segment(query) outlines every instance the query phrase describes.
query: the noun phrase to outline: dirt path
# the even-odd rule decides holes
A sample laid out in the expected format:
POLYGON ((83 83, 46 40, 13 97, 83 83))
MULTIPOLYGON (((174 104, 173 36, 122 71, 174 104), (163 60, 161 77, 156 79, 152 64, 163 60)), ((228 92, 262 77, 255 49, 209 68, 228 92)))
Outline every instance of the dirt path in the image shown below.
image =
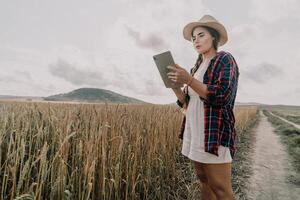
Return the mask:
POLYGON ((285 200, 298 199, 300 196, 300 188, 288 182, 287 177, 291 171, 292 168, 290 162, 288 162, 288 155, 284 147, 280 142, 279 136, 274 133, 274 129, 271 125, 266 116, 260 110, 260 116, 261 118, 256 130, 256 141, 254 145, 253 162, 253 175, 250 179, 250 188, 248 194, 249 199, 262 200, 285 200))
POLYGON ((299 125, 288 120, 279 116, 274 114, 275 113, 269 112, 271 114, 276 117, 277 117, 286 122, 290 124, 299 129, 300 129, 300 125, 299 125))

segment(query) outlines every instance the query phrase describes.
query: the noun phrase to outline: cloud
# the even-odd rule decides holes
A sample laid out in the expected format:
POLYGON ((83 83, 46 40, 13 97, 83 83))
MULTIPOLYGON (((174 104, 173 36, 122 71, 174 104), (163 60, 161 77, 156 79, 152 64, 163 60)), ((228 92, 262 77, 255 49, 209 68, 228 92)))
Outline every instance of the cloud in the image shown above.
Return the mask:
POLYGON ((259 101, 298 102, 296 87, 299 83, 300 49, 300 29, 298 25, 300 21, 300 11, 299 0, 255 0, 239 3, 233 0, 222 2, 200 0, 189 0, 183 1, 161 0, 146 1, 134 0, 104 1, 84 3, 62 3, 57 1, 40 4, 24 3, 16 13, 16 3, 0 3, 0 13, 3 24, 0 28, 0 66, 2 70, 0 77, 0 91, 18 94, 42 95, 47 96, 50 90, 52 94, 66 92, 79 87, 89 86, 112 90, 122 94, 158 103, 173 101, 177 98, 172 91, 165 88, 151 56, 163 51, 170 50, 176 62, 187 70, 193 66, 197 58, 197 54, 190 43, 182 38, 182 28, 189 22, 198 20, 204 14, 212 14, 226 26, 229 36, 229 42, 219 49, 231 52, 237 61, 241 72, 239 87, 240 94, 238 101, 252 99, 259 101), (291 93, 296 96, 292 98, 278 97, 282 92, 291 93), (223 8, 229 5, 235 12, 223 8), (72 5, 70 12, 64 12, 72 5), (67 25, 71 21, 76 23, 67 25))
POLYGON ((148 36, 143 38, 141 37, 141 33, 132 29, 133 28, 127 27, 127 29, 129 36, 133 38, 136 43, 138 47, 142 48, 151 49, 155 51, 159 50, 164 49, 170 48, 170 45, 161 37, 160 37, 156 34, 152 33, 148 34, 148 36))
POLYGON ((26 71, 19 70, 15 70, 15 74, 20 76, 21 77, 26 79, 27 80, 33 80, 30 72, 26 71))
POLYGON ((252 18, 261 20, 267 23, 270 23, 276 21, 280 19, 286 19, 299 18, 299 14, 300 10, 299 2, 296 0, 263 0, 265 1, 257 0, 252 0, 253 7, 254 7, 250 13, 250 15, 252 18))
POLYGON ((248 67, 251 69, 247 70, 244 70, 242 69, 241 75, 247 79, 260 84, 268 82, 269 80, 283 75, 283 70, 277 66, 276 65, 264 62, 265 63, 263 63, 253 66, 248 67))
POLYGON ((297 94, 298 94, 299 97, 300 95, 300 87, 297 88, 293 91, 297 94))
POLYGON ((138 95, 150 95, 148 96, 155 95, 162 95, 163 93, 162 89, 163 89, 162 85, 160 85, 157 79, 157 77, 151 76, 152 75, 146 73, 145 71, 140 74, 134 71, 131 73, 127 73, 120 71, 120 69, 116 67, 118 66, 112 65, 112 68, 114 72, 114 77, 111 84, 112 85, 116 86, 121 89, 126 89, 124 90, 130 91, 138 95))
POLYGON ((13 82, 20 82, 19 79, 18 80, 15 76, 7 75, 2 75, 4 74, 0 75, 0 82, 6 83, 13 82))
POLYGON ((22 96, 23 95, 27 96, 28 95, 33 96, 37 96, 38 94, 37 93, 46 93, 52 92, 56 89, 57 89, 53 84, 49 84, 35 80, 33 80, 30 74, 30 73, 23 71, 16 71, 16 73, 14 76, 8 75, 1 75, 0 78, 1 86, 2 86, 1 90, 1 94, 14 95, 18 95, 22 96), (36 91, 33 94, 32 91, 36 91))
MULTIPOLYGON (((91 69, 84 69, 83 66, 77 66, 66 61, 60 58, 56 62, 48 65, 49 71, 53 76, 58 77, 76 86, 91 86, 95 87, 104 88, 107 86, 113 86, 124 91, 131 91, 137 94, 142 95, 157 95, 162 94, 161 87, 154 81, 149 78, 143 78, 146 76, 136 77, 121 72, 114 64, 112 68, 114 72, 112 76, 108 76, 107 72, 101 73, 98 71, 91 69)), ((51 85, 51 89, 53 88, 51 85)))
POLYGON ((78 69, 73 65, 67 62, 60 58, 61 59, 58 59, 56 63, 50 64, 49 65, 49 71, 52 75, 63 79, 73 84, 78 86, 86 84, 93 85, 100 85, 104 87, 105 86, 109 84, 109 83, 102 73, 101 73, 87 69, 83 70, 82 69, 78 69))
MULTIPOLYGON (((108 34, 104 46, 106 46, 110 56, 106 56, 108 62, 111 62, 118 67, 118 71, 126 72, 127 76, 131 77, 126 79, 130 84, 135 86, 134 94, 138 96, 144 93, 144 97, 153 98, 157 95, 161 97, 156 99, 156 103, 165 99, 168 95, 152 58, 154 54, 169 50, 171 51, 175 61, 179 63, 188 70, 193 66, 196 59, 196 53, 188 42, 183 39, 182 33, 182 29, 187 22, 199 20, 199 13, 208 13, 208 9, 204 5, 202 1, 196 1, 187 3, 182 1, 172 1, 168 0, 160 1, 147 1, 143 2, 134 0, 130 0, 125 3, 128 9, 124 12, 120 13, 119 18, 107 30, 108 34), (118 55, 117 59, 114 55, 118 55)), ((174 96, 171 90, 170 94, 174 96)))
POLYGON ((163 92, 164 86, 162 85, 160 85, 156 82, 150 79, 146 80, 145 81, 145 87, 144 94, 146 94, 150 96, 161 95, 163 95, 164 90, 163 92))

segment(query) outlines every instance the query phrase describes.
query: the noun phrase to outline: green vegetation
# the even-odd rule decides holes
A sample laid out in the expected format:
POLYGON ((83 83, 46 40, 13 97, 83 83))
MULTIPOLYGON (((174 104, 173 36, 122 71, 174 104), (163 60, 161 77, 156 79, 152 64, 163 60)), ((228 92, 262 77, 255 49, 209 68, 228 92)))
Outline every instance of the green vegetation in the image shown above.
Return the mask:
POLYGON ((140 100, 121 95, 117 93, 108 90, 95 88, 80 88, 64 94, 59 94, 46 97, 43 98, 44 100, 49 101, 70 101, 87 102, 91 102, 116 103, 140 103, 142 104, 147 103, 140 100))
POLYGON ((263 110, 264 114, 268 117, 268 119, 275 127, 275 132, 280 135, 282 141, 285 145, 289 153, 292 163, 295 168, 297 172, 297 174, 292 176, 291 174, 290 179, 290 181, 295 184, 300 186, 300 130, 276 117, 270 114, 267 110, 263 110))
POLYGON ((300 125, 300 115, 294 115, 284 114, 278 111, 272 111, 274 114, 284 118, 287 119, 287 120, 300 125))

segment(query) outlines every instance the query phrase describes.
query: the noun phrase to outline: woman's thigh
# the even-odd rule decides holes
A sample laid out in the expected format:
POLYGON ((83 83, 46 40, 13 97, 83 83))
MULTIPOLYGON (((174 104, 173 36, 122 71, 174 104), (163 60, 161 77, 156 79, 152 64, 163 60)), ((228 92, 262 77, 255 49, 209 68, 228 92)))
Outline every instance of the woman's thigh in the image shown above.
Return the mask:
POLYGON ((198 178, 203 183, 207 183, 208 181, 208 179, 206 175, 204 170, 203 163, 197 162, 198 161, 193 161, 195 169, 196 174, 198 178))
POLYGON ((225 188, 230 189, 231 189, 231 163, 210 164, 203 163, 203 169, 208 180, 210 185, 218 188, 219 187, 225 189, 225 188))

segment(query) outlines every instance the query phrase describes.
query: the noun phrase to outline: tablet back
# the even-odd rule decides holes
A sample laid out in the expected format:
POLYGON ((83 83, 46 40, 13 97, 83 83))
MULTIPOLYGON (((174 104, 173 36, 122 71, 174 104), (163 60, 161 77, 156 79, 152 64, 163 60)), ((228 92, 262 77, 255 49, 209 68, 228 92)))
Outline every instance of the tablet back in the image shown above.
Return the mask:
POLYGON ((167 68, 166 67, 170 65, 174 65, 175 63, 172 56, 170 51, 167 51, 160 54, 154 55, 153 58, 159 71, 163 81, 167 89, 168 88, 173 88, 182 87, 183 85, 184 84, 175 83, 168 78, 167 73, 172 70, 167 68))

